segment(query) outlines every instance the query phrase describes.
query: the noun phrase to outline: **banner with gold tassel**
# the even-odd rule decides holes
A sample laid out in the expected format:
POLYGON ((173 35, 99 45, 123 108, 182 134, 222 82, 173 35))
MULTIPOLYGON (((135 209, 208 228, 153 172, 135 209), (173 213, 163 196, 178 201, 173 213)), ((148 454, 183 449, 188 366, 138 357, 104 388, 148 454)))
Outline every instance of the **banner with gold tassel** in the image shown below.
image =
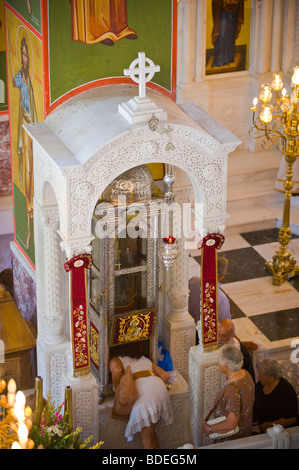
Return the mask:
POLYGON ((88 306, 87 291, 86 270, 91 268, 93 260, 91 255, 87 254, 81 254, 67 261, 64 265, 66 272, 70 272, 71 306, 71 323, 73 359, 73 365, 74 375, 87 374, 90 370, 89 330, 88 325, 88 306))
POLYGON ((198 246, 202 253, 201 258, 201 339, 201 343, 203 350, 210 350, 218 348, 218 294, 217 255, 217 250, 219 250, 223 244, 225 239, 224 236, 218 233, 214 233, 206 236, 198 246))

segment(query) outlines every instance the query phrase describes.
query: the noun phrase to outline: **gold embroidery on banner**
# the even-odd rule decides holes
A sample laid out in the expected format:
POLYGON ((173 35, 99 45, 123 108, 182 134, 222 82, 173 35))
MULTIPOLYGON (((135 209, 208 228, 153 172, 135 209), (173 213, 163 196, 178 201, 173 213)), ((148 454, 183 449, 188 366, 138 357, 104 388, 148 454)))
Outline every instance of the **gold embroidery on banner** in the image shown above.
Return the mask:
POLYGON ((89 361, 88 355, 87 340, 88 342, 87 333, 87 328, 84 319, 84 314, 83 307, 81 304, 73 313, 75 320, 74 326, 75 328, 73 342, 74 340, 75 364, 76 367, 86 366, 89 361))
POLYGON ((216 292, 215 285, 206 281, 204 291, 203 316, 203 323, 204 343, 208 343, 213 342, 217 340, 217 330, 216 317, 217 319, 216 310, 216 306, 214 301, 214 297, 216 292))
POLYGON ((99 336, 98 332, 95 327, 91 324, 90 325, 90 350, 91 358, 94 363, 98 368, 99 366, 99 336))

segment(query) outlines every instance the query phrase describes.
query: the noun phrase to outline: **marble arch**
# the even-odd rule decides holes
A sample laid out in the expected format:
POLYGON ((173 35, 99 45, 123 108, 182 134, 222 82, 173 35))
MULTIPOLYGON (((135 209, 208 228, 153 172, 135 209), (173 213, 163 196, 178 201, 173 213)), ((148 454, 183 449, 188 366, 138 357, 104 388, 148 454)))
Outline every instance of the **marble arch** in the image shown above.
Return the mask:
MULTIPOLYGON (((37 342, 38 364, 38 374, 43 377, 46 391, 50 391, 56 402, 63 400, 64 385, 72 385, 75 402, 80 399, 80 405, 75 410, 74 423, 78 425, 83 422, 87 434, 97 435, 98 424, 97 385, 91 373, 82 377, 75 377, 73 371, 69 320, 70 316, 69 289, 62 263, 77 255, 91 252, 91 218, 98 198, 109 183, 126 170, 145 163, 162 162, 174 165, 189 177, 189 188, 184 183, 177 185, 176 191, 179 201, 203 202, 203 234, 214 232, 224 233, 226 214, 227 156, 241 142, 213 121, 210 133, 208 127, 209 116, 205 116, 202 122, 196 117, 190 118, 184 110, 168 98, 150 90, 148 94, 167 114, 166 126, 171 126, 171 132, 166 133, 150 130, 148 122, 130 126, 118 112, 118 104, 134 95, 137 91, 134 86, 121 85, 113 87, 104 87, 84 93, 64 104, 48 116, 44 122, 25 126, 33 140, 34 162, 34 212, 37 256, 36 269, 38 332, 37 342), (175 151, 167 151, 165 147, 170 138, 175 147, 175 151)), ((188 356, 190 347, 194 345, 195 325, 188 312, 188 283, 187 252, 183 249, 178 261, 177 274, 171 273, 170 311, 165 322, 165 335, 170 351, 174 351, 174 363, 186 382, 188 376, 188 356)))

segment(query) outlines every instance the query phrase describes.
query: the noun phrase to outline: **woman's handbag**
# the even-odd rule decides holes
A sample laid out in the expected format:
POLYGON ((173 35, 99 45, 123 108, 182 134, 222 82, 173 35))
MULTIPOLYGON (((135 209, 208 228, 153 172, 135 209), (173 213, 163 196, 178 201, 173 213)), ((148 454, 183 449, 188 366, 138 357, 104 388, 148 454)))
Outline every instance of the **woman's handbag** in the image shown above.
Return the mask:
MULTIPOLYGON (((225 416, 218 417, 213 419, 210 419, 218 404, 218 401, 213 408, 208 414, 204 420, 209 426, 211 426, 218 423, 223 421, 227 419, 226 418, 225 416)), ((229 437, 239 432, 238 424, 234 429, 225 433, 210 433, 208 437, 212 439, 220 439, 224 438, 229 437)))
MULTIPOLYGON (((210 434, 209 435, 208 437, 212 439, 220 439, 228 437, 230 437, 235 434, 239 432, 239 429, 238 424, 234 429, 225 433, 219 433, 215 432, 210 434)), ((216 424, 225 420, 226 420, 226 417, 224 416, 207 421, 206 423, 210 426, 211 426, 214 424, 216 424)))
POLYGON ((124 372, 116 389, 115 394, 112 412, 112 418, 116 419, 120 419, 124 420, 128 418, 131 412, 133 406, 138 397, 138 393, 130 366, 127 366, 124 372))

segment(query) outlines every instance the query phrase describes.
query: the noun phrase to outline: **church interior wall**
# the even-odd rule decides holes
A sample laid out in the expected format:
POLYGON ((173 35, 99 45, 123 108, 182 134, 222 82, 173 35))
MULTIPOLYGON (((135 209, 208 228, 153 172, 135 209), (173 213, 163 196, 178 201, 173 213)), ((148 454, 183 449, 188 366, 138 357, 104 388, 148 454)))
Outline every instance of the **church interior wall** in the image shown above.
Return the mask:
POLYGON ((282 72, 284 76, 289 81, 298 57, 298 46, 295 40, 298 27, 299 7, 298 2, 288 1, 277 2, 252 0, 250 6, 250 38, 247 70, 207 75, 203 59, 207 45, 206 30, 207 1, 185 1, 179 3, 178 38, 178 101, 184 103, 193 101, 233 132, 242 142, 240 149, 249 149, 254 152, 260 149, 260 145, 252 141, 248 134, 252 119, 250 110, 253 98, 257 95, 260 84, 271 82, 273 73, 282 72), (192 27, 187 31, 190 22, 192 27))
MULTIPOLYGON (((251 31, 249 65, 248 70, 239 72, 205 76, 204 63, 206 40, 205 20, 207 11, 207 1, 184 0, 177 3, 177 103, 195 102, 237 136, 242 142, 240 148, 249 148, 255 151, 260 144, 254 144, 249 140, 248 133, 251 119, 249 110, 252 99, 261 82, 269 81, 274 71, 281 69, 287 77, 290 75, 294 61, 298 59, 298 28, 299 8, 298 3, 291 0, 280 2, 252 0, 250 5, 251 13, 251 31), (271 34, 275 30, 276 36, 271 34)), ((10 218, 5 219, 11 221, 12 208, 11 197, 12 190, 9 175, 11 171, 9 154, 10 148, 8 130, 9 114, 4 109, 1 113, 1 126, 3 130, 0 135, 1 141, 1 167, 4 174, 0 184, 1 208, 5 214, 9 212, 10 218)), ((177 171, 183 186, 188 184, 183 172, 177 171)), ((10 221, 2 231, 9 230, 11 237, 13 229, 10 221)), ((1 11, 2 13, 6 2, 1 1, 1 11)), ((1 32, 3 41, 4 28, 2 23, 1 32)), ((5 77, 5 86, 9 85, 5 77)), ((28 268, 29 272, 31 263, 28 268)))

